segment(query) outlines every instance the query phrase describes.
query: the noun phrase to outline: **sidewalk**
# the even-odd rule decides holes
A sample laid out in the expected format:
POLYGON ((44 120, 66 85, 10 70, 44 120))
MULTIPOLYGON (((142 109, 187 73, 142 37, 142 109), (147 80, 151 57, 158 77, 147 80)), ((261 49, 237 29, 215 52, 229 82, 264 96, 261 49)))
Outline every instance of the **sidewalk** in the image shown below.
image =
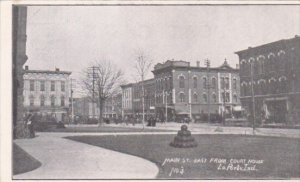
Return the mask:
POLYGON ((144 159, 130 155, 125 154, 94 146, 62 138, 65 136, 73 136, 78 134, 70 133, 38 133, 36 138, 32 139, 21 139, 15 140, 15 143, 32 156, 41 162, 42 166, 33 171, 13 176, 13 179, 128 179, 132 178, 139 179, 151 179, 155 178, 159 171, 156 165, 153 163, 144 159))
MULTIPOLYGON (((215 125, 204 123, 189 123, 191 124, 187 124, 189 130, 195 134, 236 134, 249 135, 253 135, 253 129, 250 127, 237 127, 227 126, 215 125)), ((255 131, 255 135, 268 136, 288 137, 293 138, 300 138, 300 130, 298 129, 292 129, 272 128, 257 128, 255 131)), ((158 129, 176 131, 180 130, 181 125, 183 125, 183 123, 179 123, 171 122, 169 123, 157 123, 155 127, 147 127, 145 126, 146 129, 158 129)), ((138 128, 143 128, 142 124, 136 124, 135 126, 128 124, 130 125, 121 124, 115 125, 117 124, 110 124, 106 126, 117 127, 138 128)))

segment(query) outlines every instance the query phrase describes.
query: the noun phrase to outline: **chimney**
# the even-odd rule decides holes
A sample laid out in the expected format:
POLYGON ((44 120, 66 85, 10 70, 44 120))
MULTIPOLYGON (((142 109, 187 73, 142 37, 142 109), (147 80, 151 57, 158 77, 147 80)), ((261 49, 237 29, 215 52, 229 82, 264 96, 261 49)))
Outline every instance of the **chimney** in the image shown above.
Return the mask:
POLYGON ((60 71, 59 68, 56 68, 55 71, 59 72, 60 71))
POLYGON ((197 67, 200 67, 200 61, 197 61, 196 63, 197 67))
POLYGON ((26 64, 25 69, 25 70, 29 70, 29 68, 26 64))

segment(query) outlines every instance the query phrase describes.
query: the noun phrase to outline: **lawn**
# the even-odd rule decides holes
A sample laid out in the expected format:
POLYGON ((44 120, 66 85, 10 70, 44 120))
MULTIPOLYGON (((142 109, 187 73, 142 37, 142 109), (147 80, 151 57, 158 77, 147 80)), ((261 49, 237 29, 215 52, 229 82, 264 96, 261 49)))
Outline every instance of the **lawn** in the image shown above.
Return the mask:
POLYGON ((84 132, 88 133, 99 132, 109 132, 107 133, 116 132, 165 132, 170 130, 165 130, 152 128, 146 127, 144 130, 140 128, 136 128, 132 127, 128 128, 124 127, 119 127, 103 126, 97 127, 99 126, 70 126, 72 127, 60 128, 51 128, 46 131, 49 132, 71 132, 76 133, 76 132, 80 133, 84 133, 84 132))
POLYGON ((77 141, 137 156, 147 159, 157 164, 159 171, 157 178, 181 178, 192 179, 196 178, 201 179, 269 179, 287 179, 300 177, 300 139, 294 139, 274 137, 251 136, 237 135, 194 135, 199 147, 186 149, 178 148, 174 148, 168 145, 173 139, 175 135, 148 135, 128 136, 76 136, 67 138, 77 141))
POLYGON ((19 174, 31 171, 41 166, 41 163, 37 160, 31 156, 18 146, 19 145, 13 144, 13 175, 19 174))

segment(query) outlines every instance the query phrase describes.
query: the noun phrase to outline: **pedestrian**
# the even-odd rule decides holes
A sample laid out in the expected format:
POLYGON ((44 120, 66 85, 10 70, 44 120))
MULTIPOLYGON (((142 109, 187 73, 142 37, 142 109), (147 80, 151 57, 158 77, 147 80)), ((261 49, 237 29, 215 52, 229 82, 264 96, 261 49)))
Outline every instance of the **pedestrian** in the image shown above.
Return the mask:
POLYGON ((34 114, 34 115, 30 113, 27 118, 26 123, 27 127, 29 131, 29 136, 30 138, 34 138, 35 137, 34 124, 36 118, 36 114, 34 114))

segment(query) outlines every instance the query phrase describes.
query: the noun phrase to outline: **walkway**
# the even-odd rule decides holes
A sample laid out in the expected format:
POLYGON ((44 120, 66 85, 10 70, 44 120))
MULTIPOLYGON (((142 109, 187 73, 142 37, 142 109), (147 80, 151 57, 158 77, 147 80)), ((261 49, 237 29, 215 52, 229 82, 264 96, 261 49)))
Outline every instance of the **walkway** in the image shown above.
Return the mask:
MULTIPOLYGON (((62 137, 72 135, 78 135, 73 133, 38 133, 38 137, 31 139, 21 139, 15 140, 15 143, 31 155, 42 163, 42 166, 33 171, 13 176, 13 179, 131 179, 151 179, 155 178, 159 171, 156 165, 153 163, 144 159, 130 155, 125 154, 86 144, 62 138, 62 137)), ((84 133, 79 134, 84 136, 84 133)))

